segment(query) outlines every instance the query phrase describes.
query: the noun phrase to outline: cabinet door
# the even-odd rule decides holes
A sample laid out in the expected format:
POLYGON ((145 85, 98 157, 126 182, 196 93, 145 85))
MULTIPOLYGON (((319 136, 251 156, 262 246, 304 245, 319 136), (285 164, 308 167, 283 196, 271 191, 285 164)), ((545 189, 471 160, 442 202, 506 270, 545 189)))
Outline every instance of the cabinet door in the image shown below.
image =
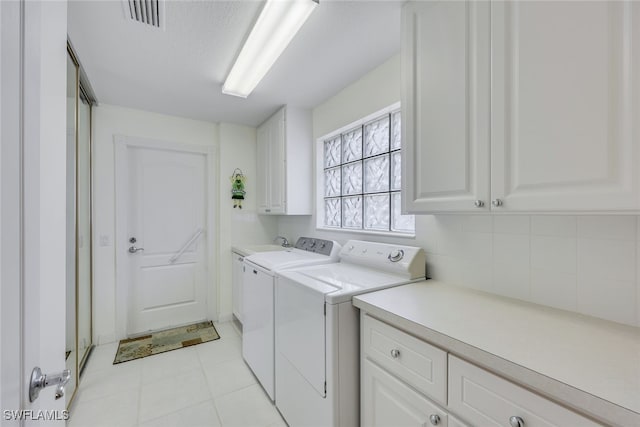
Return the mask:
POLYGON ((519 211, 624 210, 640 208, 639 192, 640 90, 640 3, 615 1, 560 1, 556 2, 512 1, 492 3, 491 19, 492 25, 492 176, 491 183, 492 199, 502 199, 501 209, 519 211))
POLYGON ((269 120, 270 136, 269 156, 270 178, 270 208, 272 214, 284 214, 286 210, 285 201, 285 133, 284 125, 285 115, 284 117, 285 110, 281 109, 269 120))
POLYGON ((269 196, 270 180, 269 176, 270 148, 270 130, 267 123, 266 123, 257 128, 257 153, 256 176, 256 193, 257 209, 259 213, 268 213, 267 210, 270 209, 269 196))
POLYGON ((362 426, 379 427, 408 427, 413 426, 425 427, 431 425, 446 427, 448 423, 447 414, 428 399, 415 391, 399 380, 385 371, 369 360, 365 358, 363 369, 362 385, 363 389, 361 422, 362 426))
POLYGON ((232 253, 232 309, 233 313, 238 320, 242 322, 242 311, 243 270, 243 257, 236 253, 232 253))
POLYGON ((402 96, 403 198, 404 210, 413 213, 445 211, 482 211, 488 209, 489 195, 490 53, 490 5, 484 1, 454 1, 430 2, 416 1, 405 4, 402 17, 402 51, 403 81, 402 96))

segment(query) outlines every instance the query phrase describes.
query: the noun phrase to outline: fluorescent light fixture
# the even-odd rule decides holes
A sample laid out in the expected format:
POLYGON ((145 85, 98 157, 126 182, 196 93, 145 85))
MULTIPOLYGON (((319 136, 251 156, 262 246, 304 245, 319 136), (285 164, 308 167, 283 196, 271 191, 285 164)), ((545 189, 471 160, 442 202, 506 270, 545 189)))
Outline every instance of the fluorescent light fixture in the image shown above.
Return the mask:
POLYGON ((246 98, 254 89, 266 74, 305 22, 318 3, 313 0, 267 0, 261 12, 223 86, 222 91, 225 94, 246 98))

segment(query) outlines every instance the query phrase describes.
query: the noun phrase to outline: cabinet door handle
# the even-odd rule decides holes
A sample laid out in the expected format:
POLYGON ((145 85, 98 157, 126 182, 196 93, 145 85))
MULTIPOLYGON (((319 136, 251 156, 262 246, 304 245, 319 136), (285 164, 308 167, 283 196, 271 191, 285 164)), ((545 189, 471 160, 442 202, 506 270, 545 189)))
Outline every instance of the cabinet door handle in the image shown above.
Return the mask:
POLYGON ((474 203, 474 205, 476 208, 480 208, 484 207, 484 201, 480 200, 476 200, 474 203))
POLYGON ((392 358, 397 359, 400 355, 400 351, 397 349, 392 349, 390 352, 392 358))
POLYGON ((496 199, 492 200, 492 206, 495 207, 499 207, 503 205, 503 201, 500 199, 496 199))
POLYGON ((431 414, 433 415, 430 415, 429 419, 432 425, 437 425, 440 423, 440 419, 439 415, 435 414, 431 414))
POLYGON ((253 272, 254 274, 258 274, 257 270, 254 269, 253 272))
POLYGON ((509 419, 509 423, 511 427, 524 427, 525 423, 523 419, 521 417, 517 416, 511 416, 509 419))

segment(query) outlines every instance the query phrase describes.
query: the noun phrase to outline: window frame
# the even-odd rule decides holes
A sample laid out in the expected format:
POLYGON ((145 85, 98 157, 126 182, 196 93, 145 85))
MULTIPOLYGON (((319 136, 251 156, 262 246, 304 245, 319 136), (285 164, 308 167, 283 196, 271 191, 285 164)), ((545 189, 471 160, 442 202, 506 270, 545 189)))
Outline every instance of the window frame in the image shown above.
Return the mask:
MULTIPOLYGON (((364 129, 365 125, 376 121, 385 115, 389 115, 401 109, 400 101, 341 127, 316 139, 314 147, 315 169, 314 167, 316 212, 316 229, 322 231, 386 236, 400 238, 415 238, 415 222, 413 232, 365 229, 363 224, 361 229, 338 227, 325 226, 324 183, 325 174, 324 159, 324 142, 342 134, 353 130, 359 127, 362 128, 363 150, 365 134, 364 129)), ((389 190, 382 192, 369 193, 365 192, 364 172, 366 159, 387 155, 390 169, 392 167, 393 153, 398 152, 403 153, 402 147, 394 149, 390 146, 388 151, 367 157, 364 152, 359 160, 362 165, 363 182, 361 192, 347 195, 342 194, 344 182, 341 175, 340 184, 340 195, 335 197, 342 202, 343 197, 356 196, 361 196, 363 207, 363 221, 364 223, 365 196, 369 195, 384 194, 389 194, 389 229, 392 225, 392 198, 394 193, 402 193, 402 187, 399 191, 392 189, 392 175, 389 176, 389 190)), ((341 172, 344 165, 357 162, 341 163, 335 167, 339 168, 341 172)), ((341 211, 341 222, 343 217, 341 211)))

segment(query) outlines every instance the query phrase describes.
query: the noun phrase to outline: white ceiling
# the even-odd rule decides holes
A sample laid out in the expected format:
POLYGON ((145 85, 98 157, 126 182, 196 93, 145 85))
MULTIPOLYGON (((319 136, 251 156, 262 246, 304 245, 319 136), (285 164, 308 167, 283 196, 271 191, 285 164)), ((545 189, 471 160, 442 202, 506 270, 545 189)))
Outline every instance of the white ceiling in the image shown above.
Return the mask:
POLYGON ((126 19, 121 1, 74 0, 69 2, 68 30, 71 41, 88 76, 99 102, 203 120, 230 122, 256 126, 283 104, 313 108, 392 56, 400 51, 400 12, 402 1, 371 1, 321 0, 315 11, 264 79, 246 100, 221 94, 222 83, 263 4, 255 0, 166 1, 166 25, 164 31, 126 19))

